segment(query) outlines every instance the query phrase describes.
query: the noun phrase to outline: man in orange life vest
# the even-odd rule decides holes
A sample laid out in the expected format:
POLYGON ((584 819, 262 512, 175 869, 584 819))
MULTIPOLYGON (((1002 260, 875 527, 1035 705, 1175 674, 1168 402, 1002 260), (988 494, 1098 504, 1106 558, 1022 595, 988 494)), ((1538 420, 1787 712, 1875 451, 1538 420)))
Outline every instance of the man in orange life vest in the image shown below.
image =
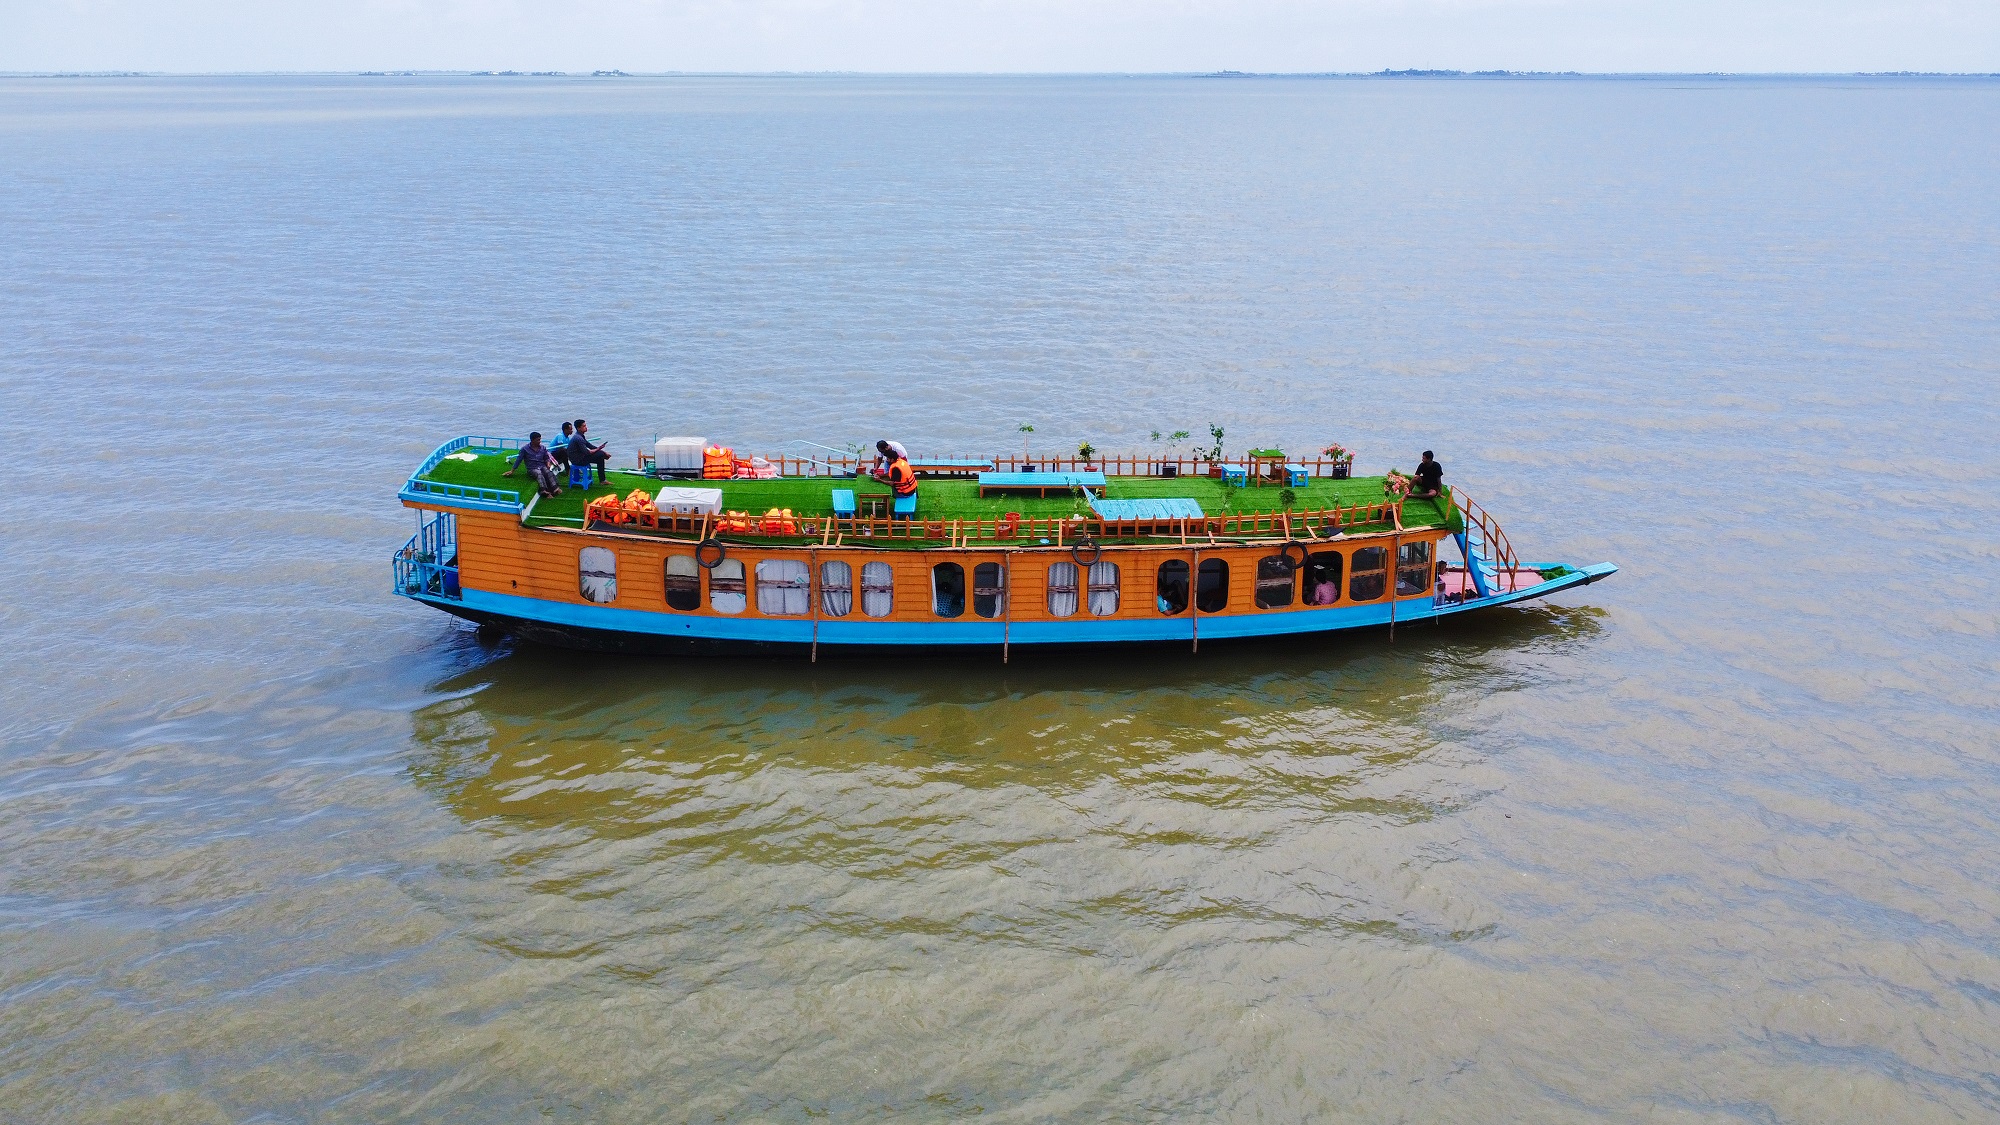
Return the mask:
MULTIPOLYGON (((873 474, 879 479, 885 480, 890 485, 893 495, 898 499, 917 496, 918 487, 916 475, 905 454, 897 450, 887 451, 889 461, 887 469, 873 474)), ((913 519, 913 514, 894 515, 892 510, 892 518, 913 519)))

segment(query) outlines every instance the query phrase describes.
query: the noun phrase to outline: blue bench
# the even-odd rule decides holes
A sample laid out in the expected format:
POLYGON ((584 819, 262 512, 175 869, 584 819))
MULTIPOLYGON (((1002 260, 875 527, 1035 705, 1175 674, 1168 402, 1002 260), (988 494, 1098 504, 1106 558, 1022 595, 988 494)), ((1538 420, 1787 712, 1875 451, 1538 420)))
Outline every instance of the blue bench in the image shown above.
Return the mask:
POLYGON ((832 489, 831 494, 832 510, 834 517, 838 519, 853 520, 857 516, 856 496, 855 491, 850 489, 832 489))
POLYGON ((1247 471, 1244 467, 1236 466, 1224 466, 1222 470, 1222 478, 1225 485, 1242 487, 1247 485, 1247 471))
POLYGON ((908 496, 894 498, 892 512, 892 519, 912 520, 916 512, 917 496, 913 494, 908 496))
POLYGON ((1308 484, 1309 472, 1305 466, 1297 464, 1287 464, 1285 468, 1287 485, 1291 487, 1303 487, 1308 484))
POLYGON ((1069 491, 1076 488, 1104 488, 1106 484, 1105 474, 1098 471, 1082 472, 982 472, 978 474, 979 495, 983 498, 991 491, 1033 492, 1044 497, 1050 490, 1069 491))

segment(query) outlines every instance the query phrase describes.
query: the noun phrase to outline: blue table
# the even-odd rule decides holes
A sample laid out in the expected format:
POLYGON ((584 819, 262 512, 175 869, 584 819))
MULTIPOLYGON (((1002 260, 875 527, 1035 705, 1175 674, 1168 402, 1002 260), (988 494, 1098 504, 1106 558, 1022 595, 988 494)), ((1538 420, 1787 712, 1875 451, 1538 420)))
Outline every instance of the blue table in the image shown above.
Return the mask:
POLYGON ((1107 482, 1104 473, 1096 471, 1084 472, 982 472, 978 474, 979 496, 984 497, 991 491, 1033 492, 1044 497, 1050 489, 1066 492, 1076 488, 1104 488, 1107 482))
POLYGON ((1109 522, 1150 521, 1166 521, 1204 518, 1204 513, 1197 501, 1190 498, 1153 498, 1155 499, 1093 500, 1090 506, 1100 519, 1109 522))

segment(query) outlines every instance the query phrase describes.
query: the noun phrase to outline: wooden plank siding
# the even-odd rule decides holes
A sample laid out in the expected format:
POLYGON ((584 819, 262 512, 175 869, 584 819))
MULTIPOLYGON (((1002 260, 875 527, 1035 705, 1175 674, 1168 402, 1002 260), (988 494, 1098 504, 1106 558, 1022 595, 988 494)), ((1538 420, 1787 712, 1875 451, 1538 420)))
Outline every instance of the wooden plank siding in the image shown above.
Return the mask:
MULTIPOLYGON (((711 609, 706 569, 702 571, 701 609, 672 611, 665 602, 665 561, 670 554, 693 555, 695 545, 604 533, 525 528, 511 515, 413 505, 456 514, 460 583, 467 589, 587 606, 579 587, 579 552, 586 547, 608 547, 618 558, 616 607, 677 615, 690 614, 728 619, 757 616, 756 564, 760 559, 843 560, 851 566, 855 600, 849 620, 933 621, 931 567, 947 560, 965 568, 967 609, 959 620, 980 621, 971 606, 976 565, 989 561, 1006 567, 1012 621, 1090 620, 1087 568, 1079 567, 1078 610, 1068 619, 1048 614, 1048 578, 1051 565, 1072 560, 1069 550, 1052 548, 929 550, 728 546, 728 557, 744 563, 748 606, 742 614, 721 614, 711 609), (869 618, 862 612, 860 586, 864 563, 886 561, 893 567, 894 606, 888 618, 869 618)), ((1257 562, 1277 552, 1277 544, 1242 546, 1194 544, 1105 548, 1101 559, 1119 565, 1120 603, 1115 618, 1156 617, 1156 574, 1164 561, 1221 558, 1229 565, 1227 609, 1204 617, 1284 613, 1306 608, 1296 572, 1291 607, 1261 610, 1255 603, 1257 562)), ((1428 529, 1304 543, 1309 553, 1336 551, 1343 555, 1343 586, 1339 606, 1353 605, 1345 585, 1355 549, 1430 542, 1435 567, 1443 531, 1428 529)), ((1394 589, 1395 558, 1392 549, 1386 587, 1394 589)), ((812 569, 812 596, 817 605, 819 573, 812 569)))

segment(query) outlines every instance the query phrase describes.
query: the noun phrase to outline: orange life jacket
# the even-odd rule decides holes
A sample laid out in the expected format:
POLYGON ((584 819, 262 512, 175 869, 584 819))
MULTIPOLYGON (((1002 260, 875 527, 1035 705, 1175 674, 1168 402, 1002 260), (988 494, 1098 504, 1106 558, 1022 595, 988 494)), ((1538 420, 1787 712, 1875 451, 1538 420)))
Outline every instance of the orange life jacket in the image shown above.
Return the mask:
POLYGON ((916 474, 906 459, 898 458, 889 465, 888 472, 888 480, 895 495, 899 497, 915 495, 918 489, 916 474))

